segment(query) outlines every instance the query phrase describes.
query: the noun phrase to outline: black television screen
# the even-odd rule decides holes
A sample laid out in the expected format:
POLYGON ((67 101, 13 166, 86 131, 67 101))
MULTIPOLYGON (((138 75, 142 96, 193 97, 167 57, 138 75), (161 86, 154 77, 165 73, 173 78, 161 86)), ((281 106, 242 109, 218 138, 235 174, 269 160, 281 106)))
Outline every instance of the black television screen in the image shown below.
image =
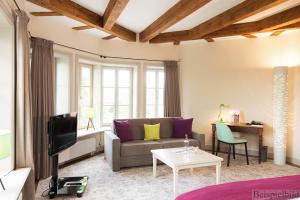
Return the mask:
POLYGON ((50 156, 58 154, 61 151, 71 146, 77 142, 77 116, 76 112, 71 114, 67 114, 54 116, 50 117, 50 119, 48 123, 49 143, 49 150, 48 152, 50 156))

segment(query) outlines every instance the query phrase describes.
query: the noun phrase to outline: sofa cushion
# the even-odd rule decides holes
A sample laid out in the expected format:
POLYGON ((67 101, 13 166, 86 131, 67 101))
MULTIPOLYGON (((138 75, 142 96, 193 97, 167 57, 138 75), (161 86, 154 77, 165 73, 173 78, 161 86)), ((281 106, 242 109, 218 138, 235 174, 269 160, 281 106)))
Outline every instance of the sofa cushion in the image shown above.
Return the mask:
POLYGON ((192 128, 193 118, 187 119, 174 118, 173 121, 173 133, 172 137, 175 138, 185 138, 185 134, 186 136, 187 134, 188 138, 192 138, 192 128))
POLYGON ((152 125, 144 124, 145 136, 144 140, 148 141, 151 140, 159 140, 160 138, 160 124, 158 123, 159 124, 152 125))
POLYGON ((151 120, 151 124, 156 124, 160 123, 160 138, 171 138, 172 136, 173 131, 172 122, 173 118, 152 118, 151 120))
POLYGON ((131 125, 134 140, 144 140, 144 124, 151 124, 151 120, 149 119, 143 118, 139 118, 141 119, 130 119, 128 120, 130 125, 131 125))
POLYGON ((133 139, 133 135, 131 127, 127 120, 122 121, 114 120, 114 124, 117 136, 119 137, 121 142, 123 142, 132 141, 133 139))
MULTIPOLYGON (((169 148, 184 147, 184 139, 178 138, 170 138, 168 139, 163 139, 159 140, 163 147, 164 148, 169 148)), ((199 147, 198 141, 195 139, 189 139, 189 145, 192 146, 199 147)))
POLYGON ((149 141, 139 140, 136 140, 127 142, 121 144, 121 156, 127 156, 146 155, 150 155, 152 149, 159 149, 163 148, 163 144, 158 141, 149 141))

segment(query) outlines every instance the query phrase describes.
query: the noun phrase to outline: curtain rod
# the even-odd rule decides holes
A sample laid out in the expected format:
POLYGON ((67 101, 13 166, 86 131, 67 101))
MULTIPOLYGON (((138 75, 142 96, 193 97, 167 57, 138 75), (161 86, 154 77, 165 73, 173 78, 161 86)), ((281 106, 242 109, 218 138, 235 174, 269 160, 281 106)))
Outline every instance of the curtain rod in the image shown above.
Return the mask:
POLYGON ((15 1, 17 0, 14 0, 14 2, 19 11, 21 11, 21 10, 17 2, 15 1))
MULTIPOLYGON (((70 46, 69 46, 55 42, 52 42, 56 45, 71 49, 78 51, 79 51, 90 54, 98 56, 105 59, 105 58, 120 59, 129 60, 144 61, 161 62, 167 61, 165 60, 148 59, 140 58, 123 57, 113 56, 103 55, 99 54, 84 50, 80 49, 70 46)), ((32 36, 29 31, 29 34, 31 38, 37 38, 33 36, 32 36)), ((180 62, 180 60, 177 60, 177 62, 180 62)))

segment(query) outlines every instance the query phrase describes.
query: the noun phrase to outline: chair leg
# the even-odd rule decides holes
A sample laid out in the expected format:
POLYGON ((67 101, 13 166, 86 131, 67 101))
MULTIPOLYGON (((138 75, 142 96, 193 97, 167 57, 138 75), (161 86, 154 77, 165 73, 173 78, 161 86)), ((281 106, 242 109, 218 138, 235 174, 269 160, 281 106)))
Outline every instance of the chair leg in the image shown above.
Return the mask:
POLYGON ((227 163, 227 167, 229 167, 230 161, 231 148, 231 144, 229 144, 228 154, 227 163))
POLYGON ((220 150, 220 141, 218 141, 217 144, 217 148, 216 155, 218 155, 218 153, 220 150))
POLYGON ((235 145, 233 143, 233 159, 235 159, 235 145))
POLYGON ((245 151, 246 155, 247 165, 249 165, 248 151, 247 147, 247 143, 245 143, 245 151))

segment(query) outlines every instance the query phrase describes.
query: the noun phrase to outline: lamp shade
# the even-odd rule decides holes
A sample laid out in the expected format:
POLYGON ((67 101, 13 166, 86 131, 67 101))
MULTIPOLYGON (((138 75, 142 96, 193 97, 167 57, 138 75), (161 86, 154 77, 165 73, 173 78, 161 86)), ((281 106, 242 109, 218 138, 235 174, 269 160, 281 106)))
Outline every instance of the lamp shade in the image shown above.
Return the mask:
POLYGON ((91 120, 92 119, 95 117, 95 109, 92 107, 90 107, 88 111, 88 116, 91 120))
POLYGON ((4 159, 10 156, 11 152, 11 134, 7 133, 2 134, 1 132, 0 135, 0 159, 4 159))

